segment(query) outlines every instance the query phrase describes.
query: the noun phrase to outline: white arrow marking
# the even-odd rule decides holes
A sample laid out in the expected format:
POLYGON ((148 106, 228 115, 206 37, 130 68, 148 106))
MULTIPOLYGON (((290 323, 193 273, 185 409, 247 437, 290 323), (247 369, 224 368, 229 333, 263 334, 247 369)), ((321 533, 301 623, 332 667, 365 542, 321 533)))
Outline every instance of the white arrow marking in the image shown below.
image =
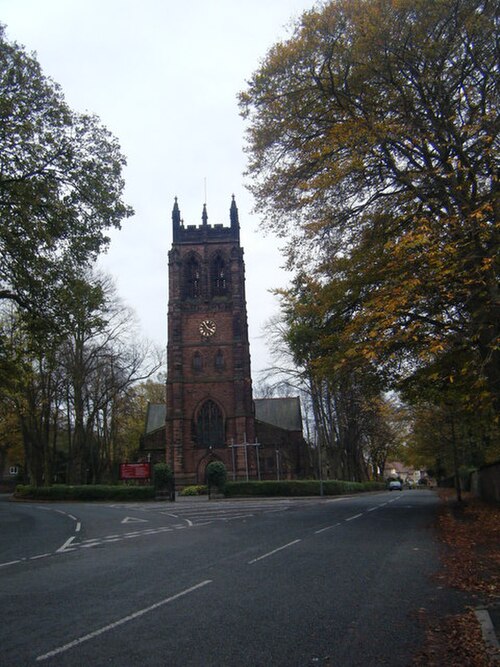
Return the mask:
POLYGON ((126 523, 143 522, 147 522, 149 521, 144 519, 133 517, 125 517, 121 522, 122 524, 126 523))

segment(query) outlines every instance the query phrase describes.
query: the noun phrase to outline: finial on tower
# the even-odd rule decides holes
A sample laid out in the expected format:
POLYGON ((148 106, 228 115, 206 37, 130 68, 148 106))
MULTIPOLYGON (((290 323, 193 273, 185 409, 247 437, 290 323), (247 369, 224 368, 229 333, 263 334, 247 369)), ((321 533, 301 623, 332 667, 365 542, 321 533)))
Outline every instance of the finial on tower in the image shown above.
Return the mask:
POLYGON ((181 224, 181 220, 179 207, 177 201, 177 197, 175 197, 174 206, 173 205, 172 216, 172 220, 174 227, 176 226, 180 226, 181 224))
POLYGON ((239 223, 238 210, 235 201, 235 197, 233 193, 232 198, 232 200, 230 210, 230 217, 231 227, 239 227, 239 223))
POLYGON ((206 207, 206 203, 203 205, 202 220, 203 225, 207 225, 208 217, 206 207))

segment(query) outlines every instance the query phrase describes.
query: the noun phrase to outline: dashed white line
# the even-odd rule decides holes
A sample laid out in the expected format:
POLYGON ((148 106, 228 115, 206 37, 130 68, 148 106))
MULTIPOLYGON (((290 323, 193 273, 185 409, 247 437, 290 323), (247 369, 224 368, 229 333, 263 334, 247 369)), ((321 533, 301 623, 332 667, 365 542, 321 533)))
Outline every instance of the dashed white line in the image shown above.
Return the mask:
POLYGON ((362 516, 362 513, 360 513, 345 519, 346 522, 354 520, 362 516))
POLYGON ((336 524, 320 529, 316 531, 315 530, 315 534, 318 534, 326 531, 339 526, 341 525, 340 523, 336 523, 336 524))
POLYGON ((249 561, 248 560, 248 564, 253 564, 270 556, 291 546, 301 541, 301 539, 297 539, 295 540, 275 549, 267 553, 260 556, 249 561))
POLYGON ((89 640, 97 637, 113 629, 142 616, 162 606, 191 593, 211 583, 213 580, 205 580, 181 592, 160 601, 148 607, 142 609, 94 631, 72 641, 36 658, 37 662, 43 661, 54 656, 62 653, 89 640))
POLYGON ((29 560, 35 560, 47 557, 48 556, 53 555, 50 553, 43 553, 45 554, 36 555, 29 558, 29 560))
POLYGON ((18 560, 13 560, 8 562, 0 563, 0 567, 4 567, 22 562, 23 562, 24 559, 16 559, 18 560))

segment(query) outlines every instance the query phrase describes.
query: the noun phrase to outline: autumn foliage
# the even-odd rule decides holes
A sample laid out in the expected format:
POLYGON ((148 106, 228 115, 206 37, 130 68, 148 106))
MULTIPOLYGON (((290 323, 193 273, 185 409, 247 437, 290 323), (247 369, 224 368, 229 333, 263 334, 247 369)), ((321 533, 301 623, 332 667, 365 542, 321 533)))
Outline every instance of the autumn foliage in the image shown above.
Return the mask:
POLYGON ((287 261, 306 289, 284 293, 286 313, 296 312, 299 321, 307 310, 320 324, 314 344, 315 361, 321 373, 338 373, 343 367, 376 368, 386 385, 404 390, 408 401, 448 407, 456 421, 466 412, 479 416, 488 448, 498 439, 500 357, 499 228, 499 149, 498 4, 480 0, 335 0, 303 14, 291 39, 273 47, 239 99, 247 124, 248 173, 258 209, 264 214, 266 227, 287 240, 287 261))
MULTIPOLYGON (((473 596, 474 607, 488 604, 498 598, 500 581, 500 507, 493 505, 485 504, 472 497, 467 497, 465 503, 457 505, 450 491, 441 490, 440 494, 442 502, 438 523, 438 535, 443 545, 441 570, 437 578, 444 586, 456 588, 473 596)), ((450 616, 437 621, 428 618, 424 610, 419 612, 419 621, 426 626, 426 643, 412 664, 427 667, 439 667, 443 665, 462 667, 492 667, 500 662, 500 653, 493 648, 486 645, 474 609, 470 608, 462 613, 450 616)))

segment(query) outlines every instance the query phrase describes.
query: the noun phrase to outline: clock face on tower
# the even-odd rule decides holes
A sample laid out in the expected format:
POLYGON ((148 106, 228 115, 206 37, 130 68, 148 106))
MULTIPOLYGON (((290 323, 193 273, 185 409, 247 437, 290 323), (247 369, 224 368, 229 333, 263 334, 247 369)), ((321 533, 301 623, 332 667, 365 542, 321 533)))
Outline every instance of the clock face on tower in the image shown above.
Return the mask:
POLYGON ((216 331, 216 324, 213 320, 205 319, 200 323, 199 327, 199 331, 201 335, 205 337, 209 337, 214 335, 216 331))

